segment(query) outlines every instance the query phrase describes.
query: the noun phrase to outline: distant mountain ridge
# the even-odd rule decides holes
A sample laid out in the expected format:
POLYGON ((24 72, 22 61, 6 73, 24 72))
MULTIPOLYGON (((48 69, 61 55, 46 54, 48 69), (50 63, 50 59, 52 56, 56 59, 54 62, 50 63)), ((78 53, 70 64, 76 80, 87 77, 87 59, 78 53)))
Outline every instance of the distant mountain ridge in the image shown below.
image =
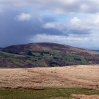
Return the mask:
POLYGON ((91 51, 99 52, 99 50, 93 50, 91 51))
POLYGON ((0 54, 0 67, 17 67, 15 68, 19 67, 23 68, 28 67, 45 67, 62 66, 74 65, 89 64, 99 64, 99 52, 96 52, 87 50, 80 48, 72 47, 68 45, 64 45, 55 43, 28 43, 30 44, 25 44, 15 45, 9 46, 1 49, 0 54))
POLYGON ((33 51, 37 51, 50 50, 64 50, 73 51, 74 52, 75 50, 77 54, 78 50, 81 52, 85 52, 93 54, 92 53, 96 54, 94 53, 96 52, 88 50, 81 48, 74 47, 67 45, 60 44, 54 43, 49 43, 43 42, 45 43, 32 43, 26 44, 14 45, 3 48, 2 47, 2 51, 3 51, 7 52, 12 51, 12 54, 14 52, 18 53, 17 52, 27 51, 28 50, 33 51))

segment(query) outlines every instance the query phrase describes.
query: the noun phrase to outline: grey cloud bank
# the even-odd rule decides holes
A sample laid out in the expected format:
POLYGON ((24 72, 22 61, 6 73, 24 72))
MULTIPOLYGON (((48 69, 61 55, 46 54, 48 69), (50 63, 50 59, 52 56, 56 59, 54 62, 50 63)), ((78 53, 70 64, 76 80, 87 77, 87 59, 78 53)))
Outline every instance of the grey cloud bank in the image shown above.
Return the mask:
POLYGON ((97 13, 99 10, 99 6, 98 8, 99 2, 98 0, 45 0, 47 1, 43 0, 42 1, 40 0, 20 0, 22 1, 18 0, 0 0, 0 5, 3 6, 12 6, 17 7, 24 6, 28 4, 33 6, 37 8, 41 8, 40 9, 42 8, 44 11, 44 9, 48 9, 52 10, 57 13, 59 12, 60 13, 64 13, 62 12, 67 13, 65 12, 69 13, 74 12, 89 13, 97 13))

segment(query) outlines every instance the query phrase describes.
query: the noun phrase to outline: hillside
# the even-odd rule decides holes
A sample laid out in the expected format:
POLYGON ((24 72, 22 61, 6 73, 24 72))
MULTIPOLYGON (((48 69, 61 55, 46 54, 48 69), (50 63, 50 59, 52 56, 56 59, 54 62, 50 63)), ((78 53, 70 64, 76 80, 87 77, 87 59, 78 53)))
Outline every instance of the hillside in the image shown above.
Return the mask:
POLYGON ((98 52, 99 52, 99 50, 92 50, 98 52))
POLYGON ((66 45, 59 44, 53 43, 30 43, 28 44, 14 45, 3 48, 0 51, 0 67, 13 67, 11 68, 18 67, 24 68, 27 67, 49 67, 60 66, 77 65, 94 64, 99 64, 99 52, 89 51, 84 49, 73 47, 66 45))

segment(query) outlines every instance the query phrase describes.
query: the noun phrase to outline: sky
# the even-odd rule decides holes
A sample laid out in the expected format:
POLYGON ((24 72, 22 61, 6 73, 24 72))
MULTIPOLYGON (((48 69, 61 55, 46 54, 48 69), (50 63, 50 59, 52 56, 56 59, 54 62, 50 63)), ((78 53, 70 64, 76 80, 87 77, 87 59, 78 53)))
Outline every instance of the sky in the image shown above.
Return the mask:
POLYGON ((99 46, 98 41, 99 43, 99 0, 0 0, 0 47, 4 47, 12 45, 21 44, 31 43, 38 42, 50 42, 62 44, 66 44, 72 46, 89 49, 99 50, 99 46))

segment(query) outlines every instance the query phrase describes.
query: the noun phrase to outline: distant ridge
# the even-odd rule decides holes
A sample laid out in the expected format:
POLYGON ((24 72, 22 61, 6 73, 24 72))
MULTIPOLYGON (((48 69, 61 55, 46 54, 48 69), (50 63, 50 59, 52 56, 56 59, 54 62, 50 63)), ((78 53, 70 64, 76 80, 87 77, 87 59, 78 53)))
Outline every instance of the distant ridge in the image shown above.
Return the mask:
POLYGON ((0 46, 0 51, 2 49, 0 46))
POLYGON ((93 50, 91 51, 99 52, 99 50, 93 50))
POLYGON ((58 50, 66 50, 70 51, 70 50, 78 52, 76 51, 78 50, 82 52, 87 52, 92 54, 93 52, 95 55, 95 52, 93 51, 81 48, 74 47, 64 44, 53 43, 47 42, 40 42, 38 43, 32 43, 24 44, 12 45, 1 49, 4 51, 12 51, 10 50, 16 51, 14 50, 19 51, 24 51, 29 49, 29 50, 33 51, 46 50, 51 50, 49 49, 58 50))
POLYGON ((93 64, 99 64, 99 52, 90 51, 85 49, 74 47, 68 45, 64 45, 55 43, 48 43, 44 42, 42 43, 36 43, 22 44, 9 46, 1 49, 0 54, 0 67, 11 67, 15 68, 19 67, 23 68, 28 67, 46 67, 61 66, 76 65, 93 64))

